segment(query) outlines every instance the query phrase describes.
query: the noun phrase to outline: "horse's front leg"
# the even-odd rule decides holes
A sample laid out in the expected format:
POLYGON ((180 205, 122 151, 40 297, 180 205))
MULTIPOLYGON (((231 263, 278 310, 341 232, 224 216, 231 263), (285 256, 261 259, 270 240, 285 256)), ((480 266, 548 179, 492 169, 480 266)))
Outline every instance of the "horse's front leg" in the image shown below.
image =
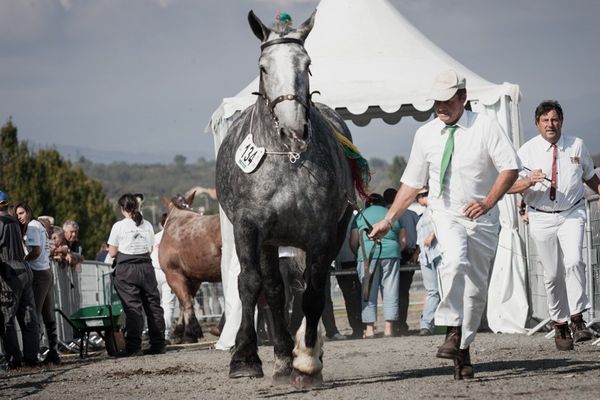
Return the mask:
POLYGON ((263 283, 263 291, 267 300, 273 319, 274 352, 275 356, 275 360, 273 374, 273 381, 277 383, 288 383, 290 375, 292 371, 292 350, 294 345, 287 327, 285 315, 287 311, 286 306, 284 285, 279 267, 278 247, 268 246, 264 246, 261 256, 261 271, 263 283))
POLYGON ((293 352, 293 371, 291 377, 291 382, 295 387, 304 388, 320 386, 322 382, 323 333, 319 323, 324 308, 326 287, 325 280, 329 278, 329 263, 311 263, 307 253, 305 277, 306 287, 303 297, 303 311, 305 317, 295 336, 295 346, 293 352))
POLYGON ((242 318, 235 342, 235 350, 230 363, 229 378, 252 377, 263 377, 262 363, 258 355, 257 336, 254 324, 254 312, 262 284, 259 269, 259 240, 258 229, 249 223, 245 221, 234 225, 238 228, 234 233, 236 249, 241 269, 238 279, 238 289, 242 307, 242 318))

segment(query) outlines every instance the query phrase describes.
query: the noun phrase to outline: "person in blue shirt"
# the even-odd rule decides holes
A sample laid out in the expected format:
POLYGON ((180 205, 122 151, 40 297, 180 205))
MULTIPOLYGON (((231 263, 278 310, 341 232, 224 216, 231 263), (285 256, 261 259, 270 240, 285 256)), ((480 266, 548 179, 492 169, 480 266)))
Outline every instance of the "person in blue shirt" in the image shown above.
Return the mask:
POLYGON ((372 193, 367 200, 365 210, 357 215, 352 223, 351 238, 351 247, 357 255, 358 267, 358 274, 364 289, 370 284, 365 278, 365 258, 368 258, 373 246, 377 246, 370 261, 368 270, 372 276, 372 284, 369 291, 368 301, 362 300, 362 319, 365 326, 364 338, 372 338, 375 333, 375 322, 377 318, 377 302, 378 292, 381 292, 383 302, 384 336, 392 336, 393 321, 398 320, 399 316, 398 296, 399 290, 399 273, 401 252, 406 243, 406 233, 399 221, 391 222, 391 228, 380 240, 381 246, 368 238, 367 233, 368 226, 383 220, 387 212, 385 200, 380 194, 372 193))
POLYGON ((435 327, 434 320, 435 313, 440 300, 440 295, 438 287, 438 274, 437 270, 438 266, 441 261, 441 256, 434 230, 434 223, 432 218, 431 211, 428 207, 428 188, 426 187, 419 191, 416 198, 417 202, 422 206, 426 207, 416 226, 417 230, 417 241, 420 249, 419 260, 422 277, 423 285, 426 291, 426 298, 420 321, 420 328, 419 335, 424 336, 431 335, 435 327))

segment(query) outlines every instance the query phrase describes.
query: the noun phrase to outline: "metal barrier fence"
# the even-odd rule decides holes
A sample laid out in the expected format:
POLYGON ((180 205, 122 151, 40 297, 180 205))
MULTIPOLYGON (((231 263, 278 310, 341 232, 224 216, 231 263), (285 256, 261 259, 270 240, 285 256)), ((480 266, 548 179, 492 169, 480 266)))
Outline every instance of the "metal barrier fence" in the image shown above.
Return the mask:
MULTIPOLYGON (((83 307, 119 302, 119 298, 112 285, 112 270, 109 264, 86 259, 75 271, 71 267, 64 268, 57 264, 52 263, 55 280, 54 290, 55 300, 55 307, 67 315, 71 315, 83 307)), ((223 291, 221 283, 203 283, 196 296, 195 311, 199 319, 219 319, 224 309, 223 291)), ((57 331, 60 341, 66 346, 73 338, 73 330, 66 320, 57 314, 57 331)), ((179 312, 177 306, 173 317, 177 319, 179 312)))
MULTIPOLYGON (((600 212, 598 209, 598 195, 585 201, 587 217, 587 221, 585 229, 585 237, 582 250, 583 260, 586 265, 587 291, 591 304, 591 309, 587 311, 586 320, 589 322, 595 322, 600 321, 600 268, 598 256, 600 249, 600 212)), ((531 309, 532 318, 541 321, 547 320, 549 316, 543 275, 543 268, 538 256, 537 251, 533 242, 529 236, 526 227, 526 249, 528 257, 529 301, 531 309)))

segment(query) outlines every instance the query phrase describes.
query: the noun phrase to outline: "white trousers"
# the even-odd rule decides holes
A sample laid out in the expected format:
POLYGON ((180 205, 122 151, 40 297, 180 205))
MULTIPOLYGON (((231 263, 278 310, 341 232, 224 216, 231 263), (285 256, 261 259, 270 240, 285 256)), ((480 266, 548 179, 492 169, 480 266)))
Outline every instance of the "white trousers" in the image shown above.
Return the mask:
POLYGON ((561 213, 545 213, 529 210, 529 232, 535 244, 538 254, 543 266, 545 286, 550 317, 557 322, 567 322, 571 315, 582 313, 591 307, 589 300, 585 292, 586 284, 585 265, 582 259, 582 248, 586 219, 585 208, 580 206, 561 213))
POLYGON ((158 290, 160 295, 161 306, 164 312, 165 328, 165 338, 168 339, 170 338, 170 332, 172 324, 173 316, 176 303, 176 296, 167 282, 166 277, 164 273, 161 269, 154 268, 156 278, 158 286, 158 290))
POLYGON ((485 215, 474 221, 459 217, 454 217, 438 211, 433 213, 434 227, 442 255, 442 260, 438 268, 441 286, 440 290, 441 300, 435 315, 436 325, 447 326, 462 326, 462 336, 460 348, 465 350, 473 342, 481 320, 486 304, 489 274, 498 243, 499 226, 497 209, 493 209, 490 215, 485 215))

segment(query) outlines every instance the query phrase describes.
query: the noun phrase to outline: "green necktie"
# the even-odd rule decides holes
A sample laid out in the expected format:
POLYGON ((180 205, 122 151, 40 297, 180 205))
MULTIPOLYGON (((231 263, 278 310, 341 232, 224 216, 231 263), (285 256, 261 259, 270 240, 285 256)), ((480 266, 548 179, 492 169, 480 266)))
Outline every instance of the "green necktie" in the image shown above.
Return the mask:
POLYGON ((438 197, 442 195, 444 190, 444 181, 447 170, 451 160, 454 146, 454 133, 457 127, 458 126, 448 126, 447 129, 448 135, 444 150, 442 157, 440 172, 440 192, 438 197))

